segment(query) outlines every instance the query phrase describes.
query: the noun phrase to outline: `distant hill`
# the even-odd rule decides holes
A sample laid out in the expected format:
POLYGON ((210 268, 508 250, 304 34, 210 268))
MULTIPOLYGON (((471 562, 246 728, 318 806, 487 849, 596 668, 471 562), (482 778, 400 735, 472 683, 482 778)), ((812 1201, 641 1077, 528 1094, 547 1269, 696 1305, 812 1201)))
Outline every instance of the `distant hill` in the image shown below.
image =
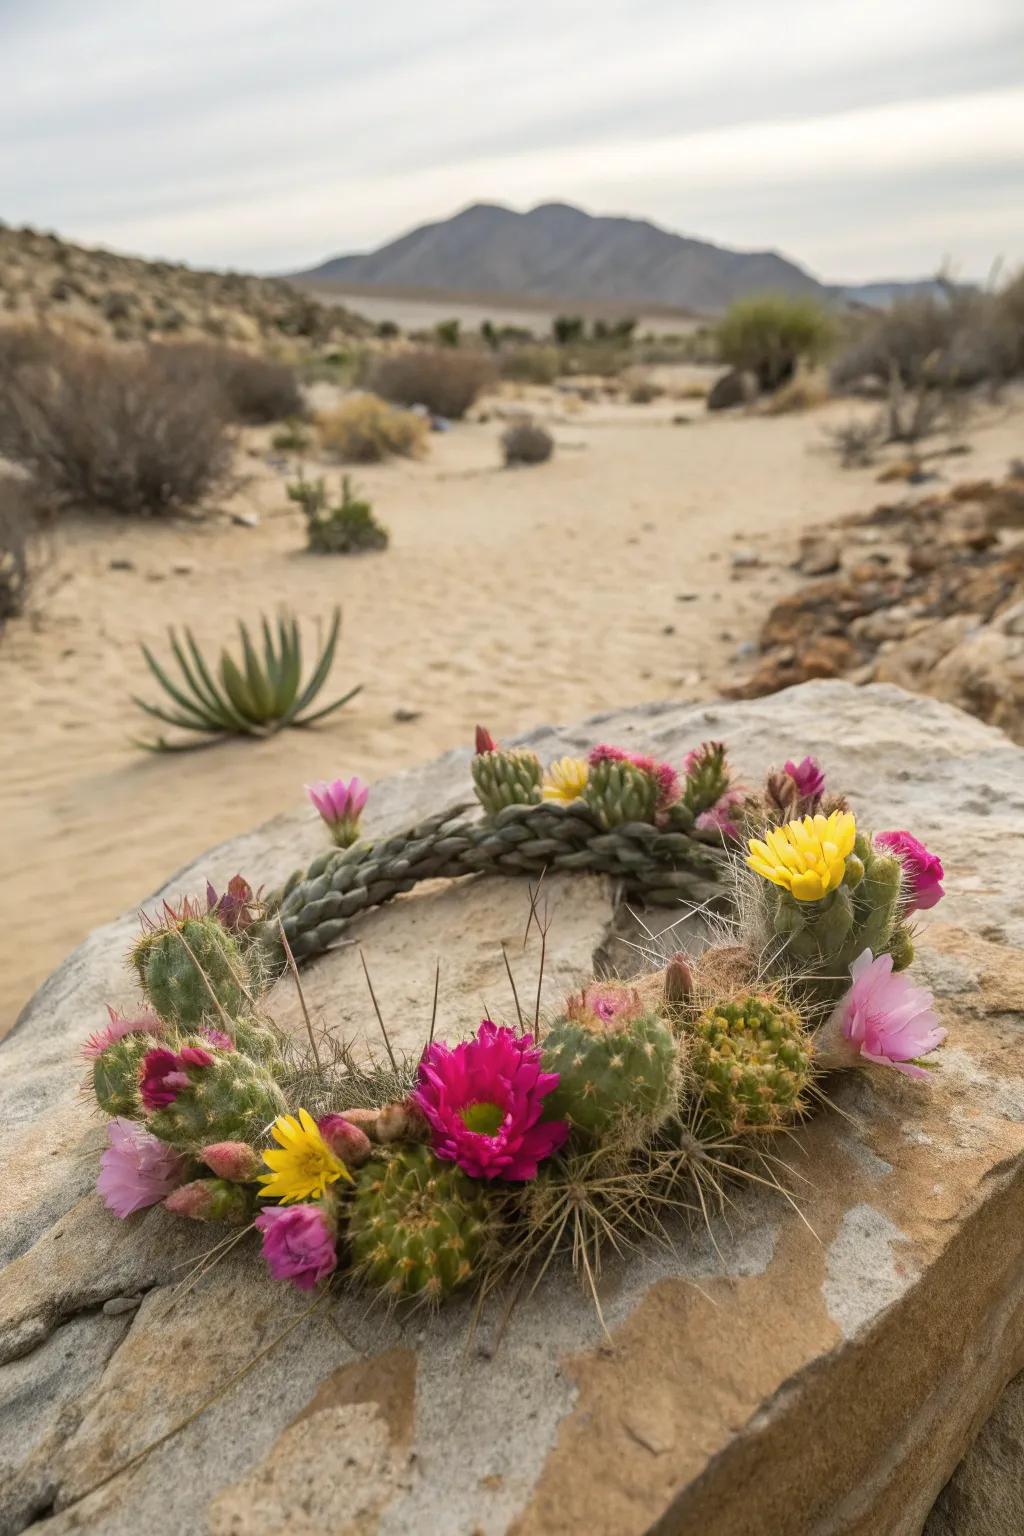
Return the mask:
POLYGON ((773 251, 740 252, 671 233, 643 219, 593 216, 568 204, 542 204, 524 215, 499 205, 475 204, 447 220, 425 225, 370 253, 337 257, 295 276, 308 281, 439 290, 465 290, 552 299, 612 301, 633 305, 661 305, 714 313, 746 293, 768 290, 828 298, 827 289, 800 266, 773 251))

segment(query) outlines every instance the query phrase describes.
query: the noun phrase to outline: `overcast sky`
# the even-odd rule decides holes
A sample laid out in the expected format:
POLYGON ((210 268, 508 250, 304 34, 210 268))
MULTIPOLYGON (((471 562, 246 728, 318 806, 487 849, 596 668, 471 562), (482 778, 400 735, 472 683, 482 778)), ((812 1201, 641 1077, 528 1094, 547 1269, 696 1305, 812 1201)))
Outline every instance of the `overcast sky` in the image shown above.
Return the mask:
POLYGON ((294 269, 342 252, 366 249, 478 199, 525 207, 557 198, 597 212, 639 214, 674 230, 742 248, 777 248, 830 281, 931 274, 947 256, 962 277, 985 277, 994 259, 1024 263, 1024 2, 1018 0, 417 0, 0 0, 0 217, 134 253, 261 271, 294 269))

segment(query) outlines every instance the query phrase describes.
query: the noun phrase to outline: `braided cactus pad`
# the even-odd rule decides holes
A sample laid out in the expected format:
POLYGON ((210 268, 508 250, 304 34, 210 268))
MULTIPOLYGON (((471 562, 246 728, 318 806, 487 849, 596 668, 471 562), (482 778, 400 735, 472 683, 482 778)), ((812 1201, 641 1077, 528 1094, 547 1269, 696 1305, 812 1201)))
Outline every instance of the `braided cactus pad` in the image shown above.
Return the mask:
POLYGON ((468 817, 466 805, 426 820, 402 835, 341 850, 329 850, 315 860, 306 873, 293 875, 277 899, 285 933, 297 960, 319 954, 343 937, 351 919, 434 877, 454 878, 477 873, 523 875, 572 871, 606 874, 623 880, 627 897, 653 904, 700 903, 722 899, 727 858, 722 848, 678 830, 663 830, 647 822, 626 823, 606 832, 595 815, 583 805, 510 805, 488 821, 468 817))

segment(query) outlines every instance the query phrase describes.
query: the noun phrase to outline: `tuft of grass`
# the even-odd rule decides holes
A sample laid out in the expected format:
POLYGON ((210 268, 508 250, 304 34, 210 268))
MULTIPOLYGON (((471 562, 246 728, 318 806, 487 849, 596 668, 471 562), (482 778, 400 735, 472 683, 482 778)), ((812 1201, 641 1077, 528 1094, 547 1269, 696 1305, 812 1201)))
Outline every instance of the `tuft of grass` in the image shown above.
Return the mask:
POLYGON ((368 383, 371 390, 386 401, 405 406, 421 405, 437 416, 460 420, 482 392, 494 383, 496 374, 493 361, 481 352, 454 348, 419 348, 379 357, 370 369, 368 383))
POLYGON ((380 462, 391 456, 417 457, 425 450, 428 423, 414 412, 394 407, 374 394, 367 393, 354 396, 316 418, 316 428, 323 448, 345 463, 360 464, 380 462))
POLYGON ((550 346, 526 344, 513 347, 499 353, 498 365, 502 379, 512 382, 537 384, 541 386, 553 384, 562 370, 560 351, 556 347, 550 346))
POLYGON ((808 371, 798 370, 794 377, 767 397, 761 408, 763 414, 773 416, 801 412, 815 408, 825 403, 829 397, 828 383, 825 375, 819 371, 808 371))
POLYGON ((36 510, 31 487, 11 476, 0 476, 0 636, 7 621, 22 614, 28 600, 34 568, 32 552, 36 539, 36 510))
POLYGON ((340 630, 341 610, 335 608, 326 640, 307 679, 303 683, 302 644, 297 618, 282 611, 274 628, 264 616, 260 620, 263 644, 262 660, 244 622, 238 622, 242 656, 237 660, 223 647, 215 676, 188 627, 179 639, 173 627, 167 632, 180 677, 173 680, 144 643, 141 648, 148 667, 172 705, 154 705, 134 695, 133 700, 147 715, 199 739, 177 742, 162 737, 138 744, 155 751, 179 751, 215 743, 232 736, 269 737, 286 728, 308 726, 339 709, 362 691, 360 684, 326 706, 311 711, 333 665, 340 630))

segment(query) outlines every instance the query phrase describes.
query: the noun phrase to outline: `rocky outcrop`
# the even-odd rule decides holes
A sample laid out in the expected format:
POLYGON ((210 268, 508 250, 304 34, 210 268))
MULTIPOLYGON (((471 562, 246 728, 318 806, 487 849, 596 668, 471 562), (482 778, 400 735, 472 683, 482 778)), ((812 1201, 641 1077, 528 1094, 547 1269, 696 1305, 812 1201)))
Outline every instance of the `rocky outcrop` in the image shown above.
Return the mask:
MULTIPOLYGON (((345 1292, 317 1305, 266 1280, 249 1238, 210 1261, 215 1234, 154 1211, 121 1225, 90 1192, 101 1129, 79 1094, 75 1048, 97 1023, 106 998, 128 1000, 122 955, 136 923, 132 914, 96 933, 46 982, 0 1050, 0 1229, 7 1266, 0 1275, 1 1531, 102 1531, 105 1536, 381 1533, 633 1536, 652 1531, 717 1536, 918 1536, 929 1509, 1010 1379, 1024 1368, 1024 909, 1019 834, 1024 816, 1024 752, 973 718, 894 688, 813 684, 769 699, 704 707, 650 706, 529 738, 545 758, 608 738, 674 758, 707 734, 726 736, 750 780, 772 759, 818 752, 869 823, 909 826, 946 855, 948 900, 925 918, 919 960, 952 1035, 926 1085, 883 1073, 842 1082, 835 1104, 779 1153, 791 1162, 800 1211, 757 1186, 736 1190, 728 1220, 680 1234, 674 1249, 644 1248, 605 1270, 600 1292, 611 1348, 569 1276, 552 1272, 509 1321, 457 1305, 434 1317, 384 1318, 345 1292)), ((474 1026, 483 1008, 512 1012, 500 945, 505 940, 523 1007, 533 1008, 537 937, 522 951, 527 892, 515 879, 415 891, 361 923, 358 933, 389 1028, 413 1046, 429 1024, 436 959, 442 961, 438 1028, 451 1035, 474 1026)), ((579 981, 614 942, 612 893, 601 879, 563 880, 548 889, 548 996, 579 981)), ((166 884, 168 897, 242 870, 269 885, 321 845, 312 818, 284 817, 219 849, 166 884)), ((465 794, 466 754, 459 752, 376 787, 368 832, 382 834, 465 794)), ((319 1021, 351 1038, 377 1029, 354 948, 326 954, 306 972, 306 998, 319 1021)), ((278 1014, 299 1026, 296 1003, 283 991, 278 1014)))
POLYGON ((872 513, 848 519, 839 527, 803 536, 796 569, 815 579, 779 601, 769 612, 760 636, 761 657, 752 675, 731 690, 736 697, 752 697, 816 677, 852 676, 859 681, 886 681, 951 702, 1024 742, 1024 479, 1012 477, 1003 483, 981 482, 962 485, 949 494, 877 507, 872 513))

